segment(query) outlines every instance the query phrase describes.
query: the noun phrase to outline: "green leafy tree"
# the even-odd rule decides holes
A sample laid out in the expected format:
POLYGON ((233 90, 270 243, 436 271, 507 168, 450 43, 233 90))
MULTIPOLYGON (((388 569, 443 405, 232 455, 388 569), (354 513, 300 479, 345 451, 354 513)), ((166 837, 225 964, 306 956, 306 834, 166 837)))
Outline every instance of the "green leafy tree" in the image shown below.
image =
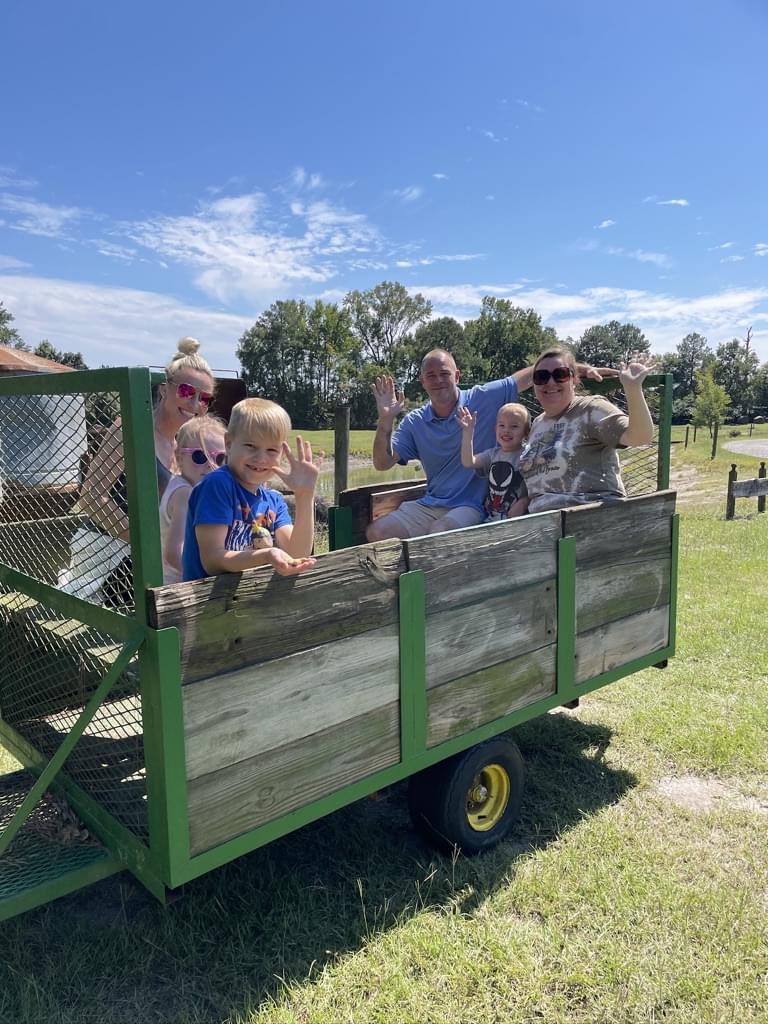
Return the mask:
POLYGON ((16 328, 11 326, 15 318, 11 312, 5 308, 3 303, 0 301, 0 345, 11 348, 16 350, 30 352, 30 346, 25 343, 19 334, 16 328))
POLYGON ((274 302, 240 339, 236 353, 243 369, 243 377, 250 392, 276 401, 286 409, 295 425, 304 429, 326 425, 332 406, 348 399, 358 362, 358 343, 352 333, 348 314, 334 305, 317 302, 312 308, 304 301, 289 300, 274 302))
POLYGON ((617 366, 623 362, 628 362, 633 355, 647 356, 650 352, 650 343, 638 327, 630 323, 623 324, 614 320, 604 325, 595 325, 587 329, 576 344, 575 354, 577 359, 595 366, 617 366))
POLYGON ((705 337, 695 332, 686 335, 676 347, 676 366, 670 370, 675 374, 676 392, 677 398, 686 398, 695 394, 697 373, 708 365, 714 362, 715 356, 705 337))
POLYGON ((372 364, 398 377, 411 370, 413 360, 412 335, 413 330, 428 321, 432 311, 432 303, 419 293, 413 296, 399 283, 385 281, 367 291, 352 291, 344 298, 344 308, 349 312, 353 329, 359 340, 362 361, 372 364))
POLYGON ((698 371, 696 383, 697 393, 693 409, 692 422, 697 426, 707 426, 711 437, 714 425, 722 423, 730 403, 727 392, 714 379, 712 366, 698 371))
POLYGON ((763 416, 768 416, 768 361, 760 367, 755 376, 754 387, 754 412, 763 416))
POLYGON ((733 409, 742 416, 748 415, 754 398, 754 387, 759 360, 755 352, 747 349, 739 339, 735 338, 728 342, 721 343, 716 350, 716 359, 713 365, 713 380, 723 387, 728 396, 733 409))
POLYGON ((51 360, 70 367, 77 370, 86 370, 88 368, 80 352, 74 352, 58 350, 45 338, 33 349, 33 354, 39 357, 51 360))
POLYGON ((466 341, 474 355, 475 364, 481 371, 484 378, 488 380, 504 377, 528 365, 541 351, 558 343, 557 336, 553 329, 544 327, 540 315, 533 310, 514 306, 509 300, 486 296, 483 300, 480 316, 467 322, 464 329, 466 341))

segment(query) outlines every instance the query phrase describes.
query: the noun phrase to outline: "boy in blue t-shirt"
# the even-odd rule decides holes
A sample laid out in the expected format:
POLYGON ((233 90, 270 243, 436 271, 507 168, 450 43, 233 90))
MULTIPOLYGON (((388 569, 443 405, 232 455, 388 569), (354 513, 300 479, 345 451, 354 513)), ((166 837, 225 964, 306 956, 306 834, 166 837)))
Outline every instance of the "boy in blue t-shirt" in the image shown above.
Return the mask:
POLYGON ((280 575, 295 575, 315 564, 310 556, 314 541, 314 493, 319 470, 313 461, 310 443, 296 437, 297 456, 293 456, 287 442, 291 425, 287 412, 275 403, 261 398, 243 399, 233 407, 225 439, 228 463, 202 479, 190 494, 182 561, 184 581, 269 565, 280 575), (294 525, 281 493, 263 486, 275 474, 294 492, 296 508, 294 525), (288 459, 288 471, 281 470, 279 463, 282 454, 288 459))

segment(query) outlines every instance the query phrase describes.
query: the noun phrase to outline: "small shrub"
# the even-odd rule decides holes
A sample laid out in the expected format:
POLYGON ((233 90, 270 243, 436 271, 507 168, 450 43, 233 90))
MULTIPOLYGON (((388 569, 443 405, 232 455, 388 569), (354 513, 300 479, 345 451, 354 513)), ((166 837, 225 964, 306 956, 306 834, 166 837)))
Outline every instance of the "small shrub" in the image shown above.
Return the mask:
POLYGON ((732 437, 736 437, 741 435, 741 431, 737 429, 731 429, 729 432, 729 436, 732 437))

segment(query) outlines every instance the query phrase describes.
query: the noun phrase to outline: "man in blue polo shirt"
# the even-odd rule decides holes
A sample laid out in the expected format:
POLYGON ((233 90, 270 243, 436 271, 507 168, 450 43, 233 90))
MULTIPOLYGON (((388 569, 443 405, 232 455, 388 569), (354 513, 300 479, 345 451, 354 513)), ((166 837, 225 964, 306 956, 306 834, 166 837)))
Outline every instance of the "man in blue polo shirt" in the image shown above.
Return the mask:
MULTIPOLYGON (((456 417, 457 408, 465 405, 476 417, 473 445, 476 452, 494 447, 496 417, 501 406, 518 400, 518 394, 532 385, 532 367, 526 367, 507 377, 465 390, 459 389, 460 372, 451 354, 439 348, 427 353, 421 363, 420 380, 429 400, 425 405, 406 414, 393 436, 394 420, 404 409, 405 395, 396 391, 393 379, 387 375, 376 379, 373 389, 377 404, 378 418, 373 447, 374 468, 383 471, 413 459, 421 461, 427 480, 427 494, 417 501, 403 502, 397 510, 376 520, 367 527, 368 541, 417 536, 470 526, 482 522, 485 516, 483 505, 488 480, 461 465, 462 429, 456 417)), ((579 365, 580 374, 601 380, 601 371, 579 365)), ((608 374, 617 372, 606 368, 602 372, 608 374)))

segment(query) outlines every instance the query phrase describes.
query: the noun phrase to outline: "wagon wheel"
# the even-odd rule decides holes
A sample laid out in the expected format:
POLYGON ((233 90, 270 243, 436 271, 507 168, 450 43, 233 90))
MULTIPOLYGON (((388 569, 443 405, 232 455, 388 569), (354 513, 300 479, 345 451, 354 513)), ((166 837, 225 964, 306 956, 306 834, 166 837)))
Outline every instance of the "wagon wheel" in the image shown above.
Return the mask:
POLYGON ((412 777, 409 789, 409 808, 414 825, 428 840, 444 848, 456 846, 469 855, 489 848, 503 839, 519 818, 524 784, 524 763, 517 745, 507 737, 499 736, 477 745, 412 777))

